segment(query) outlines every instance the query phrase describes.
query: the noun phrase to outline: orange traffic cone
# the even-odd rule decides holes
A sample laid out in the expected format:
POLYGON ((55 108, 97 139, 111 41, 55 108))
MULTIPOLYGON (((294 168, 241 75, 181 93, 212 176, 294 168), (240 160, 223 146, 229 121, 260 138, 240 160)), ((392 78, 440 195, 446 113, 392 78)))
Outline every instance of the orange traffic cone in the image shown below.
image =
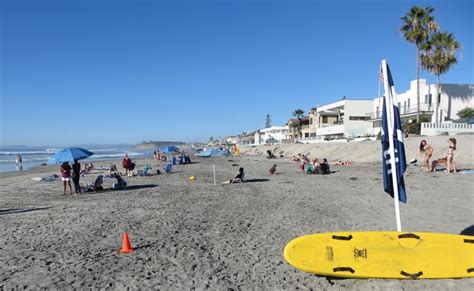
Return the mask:
POLYGON ((124 232, 122 242, 122 246, 121 253, 128 253, 133 251, 133 248, 131 247, 129 239, 128 234, 127 232, 124 232))

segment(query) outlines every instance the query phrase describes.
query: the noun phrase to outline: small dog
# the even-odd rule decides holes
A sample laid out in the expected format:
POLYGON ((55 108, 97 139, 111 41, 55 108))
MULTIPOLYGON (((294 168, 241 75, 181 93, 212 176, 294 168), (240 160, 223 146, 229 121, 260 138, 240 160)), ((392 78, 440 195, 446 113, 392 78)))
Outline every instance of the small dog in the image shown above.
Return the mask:
POLYGON ((445 165, 447 168, 447 157, 443 157, 445 158, 436 159, 438 160, 433 160, 431 166, 431 172, 434 172, 438 164, 439 165, 445 165))

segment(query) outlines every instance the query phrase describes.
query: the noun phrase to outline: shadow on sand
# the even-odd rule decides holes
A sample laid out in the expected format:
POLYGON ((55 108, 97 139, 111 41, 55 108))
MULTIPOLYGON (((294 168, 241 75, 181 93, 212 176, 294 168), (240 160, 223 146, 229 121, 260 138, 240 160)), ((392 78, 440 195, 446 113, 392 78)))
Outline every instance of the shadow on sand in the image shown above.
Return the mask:
POLYGON ((33 211, 44 210, 51 208, 52 207, 40 207, 36 208, 23 208, 25 209, 20 208, 2 209, 0 209, 0 215, 14 214, 21 213, 29 212, 33 211))
POLYGON ((271 180, 268 179, 246 179, 245 178, 244 183, 261 182, 266 182, 271 180))
POLYGON ((153 188, 159 186, 155 184, 148 184, 146 185, 136 185, 126 186, 128 187, 124 190, 133 190, 149 188, 153 188))

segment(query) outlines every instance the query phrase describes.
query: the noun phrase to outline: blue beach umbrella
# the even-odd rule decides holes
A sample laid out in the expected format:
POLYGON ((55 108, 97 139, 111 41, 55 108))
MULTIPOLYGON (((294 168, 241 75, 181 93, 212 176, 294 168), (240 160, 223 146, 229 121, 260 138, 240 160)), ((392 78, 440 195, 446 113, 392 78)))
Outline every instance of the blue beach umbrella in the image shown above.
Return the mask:
POLYGON ((171 153, 178 152, 179 149, 177 147, 173 146, 167 146, 169 147, 164 147, 160 148, 160 151, 163 153, 171 153))
POLYGON ((70 148, 66 148, 57 152, 51 157, 48 159, 47 163, 50 164, 60 164, 64 162, 72 162, 75 160, 79 160, 87 158, 93 155, 93 153, 87 150, 81 148, 71 147, 70 148))

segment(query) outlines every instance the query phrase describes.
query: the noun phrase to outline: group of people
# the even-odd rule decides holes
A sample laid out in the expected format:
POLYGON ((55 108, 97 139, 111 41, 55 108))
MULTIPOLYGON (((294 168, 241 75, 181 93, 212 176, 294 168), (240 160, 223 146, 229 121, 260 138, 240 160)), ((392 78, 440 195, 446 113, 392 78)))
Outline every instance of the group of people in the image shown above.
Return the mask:
POLYGON ((430 163, 430 158, 432 157, 434 150, 432 146, 428 144, 426 140, 422 140, 419 147, 420 151, 423 155, 423 162, 425 171, 430 172, 434 172, 438 164, 442 164, 446 165, 447 173, 452 173, 450 172, 457 173, 456 167, 454 161, 454 152, 456 149, 456 138, 450 138, 447 140, 448 144, 447 156, 445 157, 434 160, 430 163))
POLYGON ((303 173, 310 174, 323 174, 321 175, 329 174, 331 173, 329 164, 326 158, 323 158, 321 162, 316 158, 312 160, 309 159, 308 156, 300 153, 299 154, 290 158, 290 161, 293 161, 298 163, 298 171, 303 173))
POLYGON ((74 195, 78 195, 81 194, 81 188, 79 183, 81 172, 81 164, 77 161, 79 160, 75 160, 72 166, 72 168, 69 164, 69 162, 63 162, 60 168, 61 177, 63 182, 64 191, 64 195, 67 195, 67 185, 69 188, 69 194, 73 196, 71 184, 71 180, 73 181, 74 187, 75 192, 74 195))

